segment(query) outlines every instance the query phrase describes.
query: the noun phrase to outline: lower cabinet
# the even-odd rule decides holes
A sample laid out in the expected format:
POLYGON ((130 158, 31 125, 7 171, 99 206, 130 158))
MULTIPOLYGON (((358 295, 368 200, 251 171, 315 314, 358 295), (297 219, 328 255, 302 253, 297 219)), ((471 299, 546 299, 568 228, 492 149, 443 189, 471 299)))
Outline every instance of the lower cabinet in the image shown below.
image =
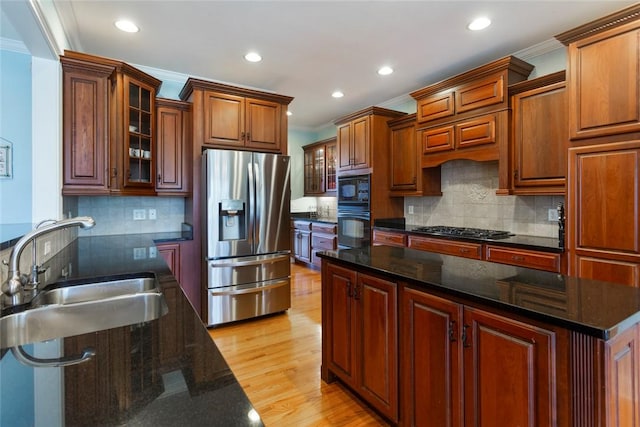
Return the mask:
POLYGON ((475 426, 510 425, 517 426, 552 426, 555 422, 554 362, 555 333, 474 308, 408 288, 404 288, 401 298, 401 352, 402 356, 403 412, 404 425, 437 427, 470 425, 475 426))
POLYGON ((399 420, 398 399, 397 285, 393 282, 339 266, 325 263, 322 271, 323 331, 322 379, 327 382, 331 382, 337 377, 383 415, 395 423, 399 420))
POLYGON ((293 221, 292 236, 292 255, 295 260, 307 263, 311 263, 311 222, 307 221, 301 221, 293 221))

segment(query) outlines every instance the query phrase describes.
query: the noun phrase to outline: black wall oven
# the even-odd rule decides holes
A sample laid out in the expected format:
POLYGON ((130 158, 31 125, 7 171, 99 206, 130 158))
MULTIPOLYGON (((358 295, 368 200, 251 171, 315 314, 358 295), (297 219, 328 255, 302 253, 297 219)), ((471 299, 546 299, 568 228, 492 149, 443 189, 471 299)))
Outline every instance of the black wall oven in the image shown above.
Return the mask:
POLYGON ((371 237, 370 208, 370 200, 369 196, 370 188, 370 175, 358 175, 354 176, 346 176, 338 178, 338 191, 337 210, 338 232, 338 244, 340 248, 357 248, 370 245, 371 237))

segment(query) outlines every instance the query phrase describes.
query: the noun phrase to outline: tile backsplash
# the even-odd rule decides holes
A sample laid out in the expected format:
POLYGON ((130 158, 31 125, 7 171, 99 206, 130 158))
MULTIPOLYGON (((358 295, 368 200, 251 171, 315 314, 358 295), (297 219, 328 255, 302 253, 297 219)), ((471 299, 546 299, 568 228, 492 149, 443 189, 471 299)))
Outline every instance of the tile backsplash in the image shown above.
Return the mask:
POLYGON ((407 224, 418 225, 441 225, 506 230, 517 234, 550 237, 557 237, 558 227, 557 221, 548 221, 548 209, 556 209, 559 203, 564 203, 564 196, 496 196, 498 185, 498 162, 477 162, 465 160, 448 161, 442 165, 442 197, 406 197, 404 203, 404 211, 407 224))
POLYGON ((78 197, 77 204, 77 215, 93 217, 97 224, 91 229, 78 231, 80 236, 114 235, 121 234, 133 234, 159 232, 180 232, 185 217, 184 198, 176 197, 152 197, 92 196, 90 197, 78 197), (134 211, 144 212, 144 219, 134 220, 134 211), (149 219, 150 210, 155 210, 156 219, 149 219))

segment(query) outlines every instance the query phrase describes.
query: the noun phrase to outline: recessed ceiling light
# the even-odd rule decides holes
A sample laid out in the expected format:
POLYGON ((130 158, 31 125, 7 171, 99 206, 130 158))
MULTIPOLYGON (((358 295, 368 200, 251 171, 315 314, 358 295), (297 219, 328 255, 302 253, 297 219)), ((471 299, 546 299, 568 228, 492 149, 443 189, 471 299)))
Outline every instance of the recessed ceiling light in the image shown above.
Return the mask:
POLYGON ((387 75, 392 74, 394 70, 391 67, 387 66, 383 66, 378 70, 378 74, 381 75, 387 75))
POLYGON ((292 112, 288 110, 287 110, 286 114, 287 116, 291 116, 292 114, 292 112))
POLYGON ((139 29, 133 22, 126 20, 117 20, 114 25, 119 29, 122 31, 131 33, 135 33, 139 31, 139 29))
POLYGON ((248 52, 244 57, 247 61, 252 62, 259 62, 263 59, 262 58, 258 53, 254 52, 248 52))
POLYGON ((486 28, 491 25, 491 21, 489 18, 485 17, 479 17, 475 19, 466 27, 470 30, 475 31, 477 31, 482 30, 486 28))
POLYGON ((334 91, 331 96, 335 98, 342 98, 344 95, 344 93, 340 91, 334 91))

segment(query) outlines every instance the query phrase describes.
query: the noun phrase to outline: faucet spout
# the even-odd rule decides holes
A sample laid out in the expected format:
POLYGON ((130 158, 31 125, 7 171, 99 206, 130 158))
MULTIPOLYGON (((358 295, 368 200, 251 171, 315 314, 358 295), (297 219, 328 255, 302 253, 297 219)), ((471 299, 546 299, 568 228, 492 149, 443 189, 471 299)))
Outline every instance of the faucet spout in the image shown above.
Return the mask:
MULTIPOLYGON (((95 222, 93 218, 86 216, 81 216, 53 222, 35 229, 25 235, 15 244, 10 255, 9 266, 8 279, 2 284, 1 289, 3 293, 11 296, 17 294, 23 287, 26 282, 25 278, 20 274, 19 267, 20 256, 28 243, 43 235, 53 231, 76 226, 83 228, 90 228, 94 226, 95 222)), ((35 258, 33 262, 35 265, 35 258)))

